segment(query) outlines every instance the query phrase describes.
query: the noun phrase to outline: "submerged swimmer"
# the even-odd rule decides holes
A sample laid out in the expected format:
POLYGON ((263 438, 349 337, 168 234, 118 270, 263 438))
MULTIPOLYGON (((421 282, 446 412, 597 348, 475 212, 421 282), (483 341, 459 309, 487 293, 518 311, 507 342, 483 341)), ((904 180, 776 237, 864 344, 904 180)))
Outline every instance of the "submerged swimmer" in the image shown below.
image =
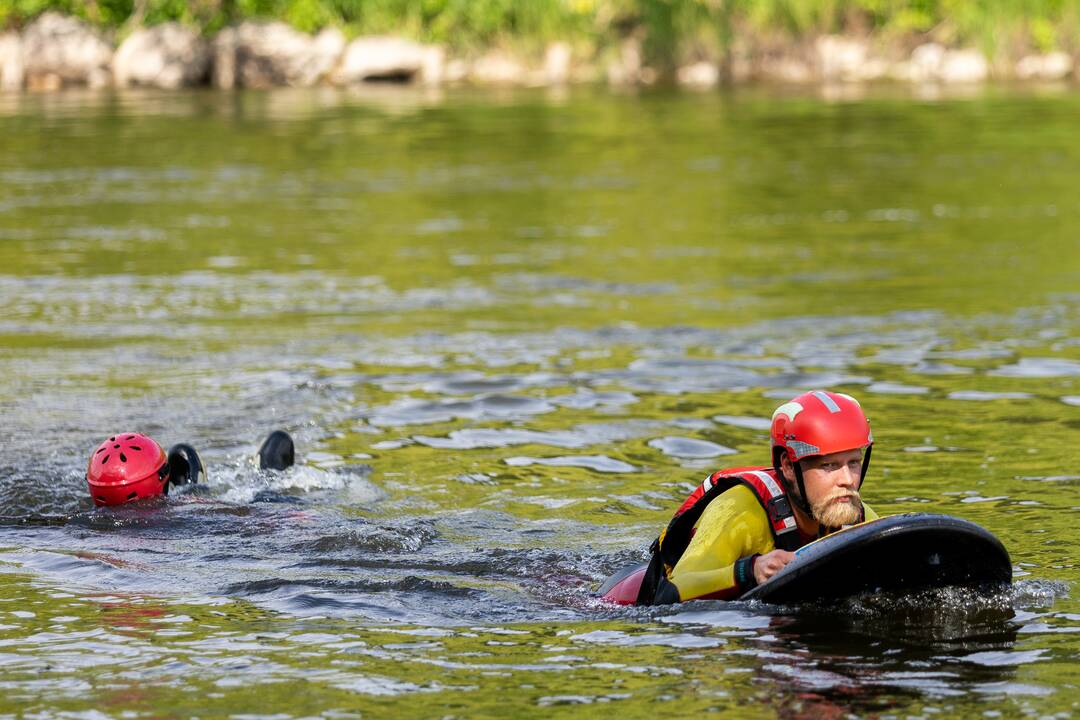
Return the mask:
POLYGON ((815 391, 802 394, 776 409, 771 422, 772 467, 751 467, 724 469, 712 474, 688 497, 652 547, 652 559, 642 581, 636 605, 666 604, 693 599, 734 599, 773 576, 794 559, 794 550, 842 527, 879 517, 861 500, 860 489, 868 467, 873 440, 868 419, 856 399, 841 393, 815 391))
MULTIPOLYGON (((160 445, 148 436, 140 433, 121 433, 106 439, 91 455, 86 474, 89 491, 96 506, 112 506, 168 494, 170 486, 181 486, 205 483, 207 478, 204 464, 195 448, 187 443, 174 444, 167 453, 160 445)), ((291 437, 284 431, 276 430, 267 437, 259 451, 260 469, 282 470, 293 465, 295 460, 294 445, 291 437)))

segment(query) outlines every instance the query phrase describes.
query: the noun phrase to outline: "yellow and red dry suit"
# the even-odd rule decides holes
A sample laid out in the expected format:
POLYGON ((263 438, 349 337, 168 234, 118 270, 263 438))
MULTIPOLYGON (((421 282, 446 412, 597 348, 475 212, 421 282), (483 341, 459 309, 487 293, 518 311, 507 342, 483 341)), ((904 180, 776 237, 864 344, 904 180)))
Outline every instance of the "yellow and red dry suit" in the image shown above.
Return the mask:
MULTIPOLYGON (((782 483, 778 481, 773 468, 727 468, 712 474, 687 498, 665 530, 652 546, 653 558, 642 584, 637 604, 663 604, 694 599, 734 599, 754 586, 753 559, 779 548, 793 551, 817 538, 805 535, 799 530, 782 483)), ((877 514, 864 503, 862 520, 877 519, 877 514)))

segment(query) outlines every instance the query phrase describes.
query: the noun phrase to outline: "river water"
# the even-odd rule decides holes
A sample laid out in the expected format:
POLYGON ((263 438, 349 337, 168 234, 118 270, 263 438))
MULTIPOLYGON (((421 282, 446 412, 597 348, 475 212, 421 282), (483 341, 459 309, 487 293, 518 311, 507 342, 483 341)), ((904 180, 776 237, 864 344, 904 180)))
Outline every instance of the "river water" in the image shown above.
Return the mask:
POLYGON ((0 95, 0 713, 32 717, 486 717, 560 717, 600 702, 629 717, 717 712, 733 717, 1072 717, 1079 714, 1080 602, 1076 599, 1080 456, 1080 133, 1080 96, 1064 92, 991 90, 952 99, 882 94, 838 100, 760 90, 723 94, 560 92, 420 93, 378 88, 361 93, 314 91, 0 95), (710 601, 652 610, 603 607, 590 594, 608 573, 639 558, 682 496, 712 468, 767 462, 766 418, 784 398, 818 387, 856 394, 872 418, 877 449, 863 495, 882 514, 928 510, 968 518, 995 532, 1012 554, 1014 587, 992 596, 955 591, 796 608, 710 601), (211 480, 203 490, 138 507, 92 509, 82 477, 90 451, 107 435, 132 429, 201 448, 211 480), (279 426, 297 437, 300 464, 284 473, 260 472, 251 458, 263 437, 279 426))

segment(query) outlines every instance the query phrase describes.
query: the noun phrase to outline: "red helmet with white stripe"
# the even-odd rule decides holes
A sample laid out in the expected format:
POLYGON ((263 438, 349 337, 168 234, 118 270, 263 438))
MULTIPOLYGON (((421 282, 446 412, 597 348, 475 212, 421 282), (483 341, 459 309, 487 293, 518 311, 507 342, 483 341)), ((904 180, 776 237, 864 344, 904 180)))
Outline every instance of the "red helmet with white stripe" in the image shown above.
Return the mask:
POLYGON ((794 467, 801 497, 796 498, 796 503, 806 511, 808 507, 799 460, 809 457, 856 449, 865 449, 860 485, 868 467, 873 439, 869 421, 857 400, 845 394, 817 390, 805 393, 782 405, 773 413, 771 427, 773 462, 779 477, 785 478, 780 469, 782 455, 786 454, 794 467))
POLYGON ((846 394, 821 391, 812 391, 799 396, 777 408, 772 417, 771 432, 774 456, 781 448, 793 463, 810 456, 823 455, 846 450, 869 447, 873 441, 870 424, 857 400, 846 394))

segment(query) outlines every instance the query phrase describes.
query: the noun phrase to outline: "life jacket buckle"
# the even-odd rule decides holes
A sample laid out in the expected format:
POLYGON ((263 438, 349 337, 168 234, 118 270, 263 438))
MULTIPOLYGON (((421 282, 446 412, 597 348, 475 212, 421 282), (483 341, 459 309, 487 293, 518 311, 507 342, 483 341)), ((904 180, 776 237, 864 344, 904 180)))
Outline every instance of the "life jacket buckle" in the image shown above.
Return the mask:
POLYGON ((793 516, 793 514, 790 503, 786 495, 782 495, 770 499, 766 508, 769 519, 773 524, 781 523, 788 518, 793 516))

